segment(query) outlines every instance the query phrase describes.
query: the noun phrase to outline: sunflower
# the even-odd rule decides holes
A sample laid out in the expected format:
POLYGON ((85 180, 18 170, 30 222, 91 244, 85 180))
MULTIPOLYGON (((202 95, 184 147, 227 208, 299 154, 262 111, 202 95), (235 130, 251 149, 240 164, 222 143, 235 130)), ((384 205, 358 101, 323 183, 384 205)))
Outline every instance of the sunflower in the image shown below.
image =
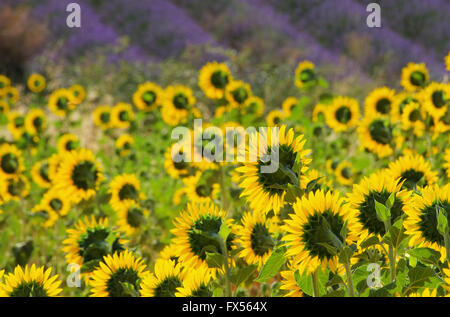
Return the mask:
MULTIPOLYGON (((208 123, 203 123, 203 126, 194 126, 194 131, 190 130, 189 131, 191 138, 191 143, 192 149, 190 153, 194 153, 191 157, 193 160, 192 165, 196 168, 202 171, 210 169, 217 169, 217 163, 223 160, 223 131, 218 127, 208 123)), ((183 145, 183 149, 189 146, 189 144, 183 145)), ((187 135, 185 139, 186 143, 188 140, 187 135)))
POLYGON ((126 207, 128 203, 133 202, 137 202, 140 200, 145 199, 145 195, 140 191, 141 188, 139 179, 133 174, 122 174, 114 177, 109 186, 109 190, 108 191, 111 195, 110 203, 112 208, 117 211, 121 209, 122 207, 126 207))
POLYGON ((259 97, 255 96, 251 96, 245 100, 244 106, 242 110, 244 115, 245 114, 252 114, 257 117, 258 117, 262 116, 265 108, 264 100, 259 97))
POLYGON ((10 112, 7 114, 8 120, 8 129, 12 135, 14 139, 19 139, 24 131, 25 131, 25 117, 19 113, 17 112, 10 112))
POLYGON ((212 297, 213 293, 210 287, 209 288, 209 283, 212 275, 208 274, 208 270, 204 267, 199 268, 191 271, 187 275, 183 281, 183 285, 181 287, 177 288, 177 292, 175 294, 176 297, 212 297))
POLYGON ((326 169, 328 174, 334 175, 335 171, 337 167, 340 162, 338 159, 333 159, 329 158, 331 159, 327 159, 326 164, 326 169))
POLYGON ((0 176, 7 178, 13 178, 25 171, 25 168, 21 151, 15 146, 7 143, 0 144, 0 176))
POLYGON ((73 150, 76 150, 80 148, 80 143, 78 137, 75 135, 70 133, 66 133, 58 137, 57 146, 58 152, 61 153, 69 152, 73 150))
POLYGON ((356 230, 359 234, 358 244, 365 240, 370 235, 375 235, 382 236, 386 233, 384 223, 378 220, 375 205, 375 200, 384 205, 391 194, 395 194, 395 199, 391 209, 391 223, 393 223, 403 215, 406 209, 405 199, 411 194, 406 190, 402 190, 402 180, 392 178, 385 172, 377 172, 363 178, 360 183, 353 186, 353 191, 347 195, 347 200, 350 206, 355 213, 355 218, 357 222, 356 230))
POLYGON ((223 134, 223 142, 224 148, 223 150, 225 161, 223 164, 229 163, 234 164, 244 159, 245 157, 245 143, 248 139, 245 129, 237 122, 230 121, 222 124, 221 127, 223 134))
POLYGON ((308 61, 304 61, 299 63, 295 71, 295 84, 298 88, 302 88, 306 85, 310 83, 315 82, 317 76, 315 72, 315 66, 312 62, 308 61))
POLYGON ((140 110, 147 112, 154 110, 161 105, 163 94, 163 89, 158 85, 154 83, 150 82, 145 82, 144 84, 140 84, 137 89, 133 96, 133 102, 136 107, 140 110))
POLYGON ((166 245, 159 254, 159 256, 160 258, 174 261, 176 264, 178 261, 178 252, 176 245, 173 243, 169 243, 171 244, 166 245))
POLYGON ((394 128, 390 120, 379 117, 370 117, 364 119, 360 124, 357 130, 361 146, 365 148, 374 154, 381 158, 392 155, 395 147, 394 128))
POLYGON ((129 250, 125 250, 120 253, 116 252, 112 255, 109 254, 103 257, 103 261, 99 263, 99 267, 93 272, 89 281, 89 285, 92 287, 90 297, 140 297, 141 283, 147 273, 149 272, 145 271, 147 267, 142 258, 136 258, 129 250))
POLYGON ((338 267, 338 257, 330 252, 323 244, 328 244, 333 247, 340 247, 333 244, 333 240, 338 240, 342 243, 352 244, 356 239, 357 230, 355 230, 356 224, 354 220, 354 213, 349 209, 347 205, 343 204, 343 200, 337 192, 333 193, 319 190, 314 193, 311 192, 296 201, 293 205, 294 213, 289 215, 290 218, 285 220, 285 225, 281 227, 287 233, 284 237, 285 245, 289 247, 286 252, 286 256, 294 258, 292 264, 298 269, 301 275, 305 270, 309 273, 315 272, 320 267, 324 270, 328 264, 334 272, 338 267), (341 237, 341 233, 346 221, 349 234, 344 238, 341 237), (329 238, 333 234, 335 239, 329 238))
POLYGON ((425 114, 420 105, 416 102, 412 102, 404 107, 401 117, 402 128, 407 131, 410 130, 417 136, 420 137, 422 136, 426 127, 425 124, 425 114))
POLYGON ((221 118, 230 110, 228 106, 217 106, 214 113, 214 118, 221 118))
POLYGON ((3 75, 0 74, 0 94, 1 96, 5 89, 11 85, 11 81, 7 76, 3 75))
POLYGON ((69 228, 66 230, 68 237, 62 242, 63 246, 62 251, 66 253, 65 255, 67 263, 75 263, 81 266, 85 265, 83 272, 92 272, 98 265, 102 261, 103 257, 109 254, 114 254, 115 252, 124 250, 123 244, 128 242, 121 238, 121 233, 109 227, 107 218, 102 218, 97 221, 94 216, 86 217, 81 218, 75 223, 73 228, 69 228))
POLYGON ((291 114, 293 110, 298 104, 298 99, 295 97, 288 97, 283 101, 282 106, 283 113, 284 113, 286 117, 289 117, 291 114))
POLYGON ((50 181, 50 182, 54 183, 58 174, 59 169, 65 157, 64 153, 60 154, 61 153, 53 153, 48 159, 48 177, 50 181))
POLYGON ((164 97, 162 101, 163 105, 161 111, 162 115, 162 119, 168 124, 173 126, 182 123, 186 122, 188 115, 193 111, 193 107, 196 102, 196 98, 195 98, 192 90, 188 87, 180 85, 176 85, 174 86, 169 86, 165 89, 164 93, 164 97))
POLYGON ((280 110, 273 110, 268 113, 266 118, 266 122, 269 127, 278 126, 280 125, 285 117, 285 113, 280 110))
POLYGON ((403 156, 393 162, 389 163, 389 166, 386 172, 392 179, 396 179, 400 178, 403 182, 402 189, 414 190, 418 186, 422 187, 430 185, 434 185, 438 180, 438 173, 433 171, 429 162, 425 160, 423 156, 417 154, 415 155, 411 155, 403 156))
POLYGON ((82 200, 87 200, 96 194, 97 187, 104 178, 102 174, 100 163, 95 158, 92 152, 84 148, 83 148, 62 154, 62 161, 54 180, 50 177, 55 184, 56 190, 63 190, 67 196, 72 197, 74 203, 78 203, 82 200))
POLYGON ((45 77, 40 74, 32 74, 28 77, 27 84, 29 90, 35 93, 39 93, 43 91, 46 87, 46 81, 45 77))
POLYGON ((350 128, 358 125, 359 120, 360 116, 360 112, 359 105, 356 99, 345 97, 339 96, 334 98, 332 102, 327 109, 325 118, 328 126, 337 132, 344 131, 350 128))
POLYGON ((341 161, 337 166, 334 174, 336 178, 336 179, 340 184, 348 186, 353 184, 355 176, 355 170, 350 162, 341 161))
MULTIPOLYGON (((188 203, 185 210, 181 212, 180 216, 174 219, 174 227, 170 232, 175 236, 172 241, 176 246, 176 252, 179 256, 179 261, 183 266, 195 269, 202 267, 207 268, 209 273, 215 278, 217 271, 221 272, 223 269, 215 268, 209 268, 206 259, 207 252, 218 253, 223 254, 220 244, 214 237, 218 234, 221 227, 225 220, 225 211, 210 203, 204 204, 196 204, 188 203)), ((226 242, 227 249, 230 250, 232 246, 232 234, 230 234, 226 242)))
MULTIPOLYGON (((408 297, 438 297, 437 294, 437 288, 433 289, 425 288, 422 293, 415 292, 408 295, 408 297)), ((443 269, 444 271, 447 269, 443 269)))
POLYGON ((442 208, 445 211, 448 219, 450 212, 450 187, 448 184, 440 188, 437 184, 423 188, 420 195, 415 194, 410 196, 406 202, 405 212, 407 216, 404 222, 405 233, 411 236, 408 244, 412 247, 428 247, 440 252, 442 262, 446 257, 446 250, 443 236, 439 232, 437 228, 437 211, 442 208))
POLYGON ((13 105, 14 104, 19 100, 20 95, 18 89, 14 87, 10 86, 3 88, 3 95, 9 104, 13 105))
POLYGON ((420 103, 420 101, 418 97, 415 93, 407 92, 401 92, 397 94, 396 94, 394 98, 393 107, 393 111, 394 109, 395 113, 393 117, 395 119, 400 119, 404 109, 407 105, 413 102, 421 104, 420 103))
POLYGON ((440 118, 445 114, 450 103, 450 85, 448 84, 432 82, 418 94, 418 98, 419 97, 423 105, 425 110, 436 120, 440 118))
POLYGON ((141 297, 175 297, 178 288, 183 286, 183 284, 186 274, 186 270, 183 270, 181 265, 171 260, 159 259, 155 262, 154 273, 147 274, 143 279, 141 283, 141 297))
POLYGON ((177 189, 173 195, 172 201, 173 205, 177 206, 181 204, 184 196, 185 196, 186 192, 186 188, 184 187, 182 188, 177 189))
POLYGON ((402 69, 401 82, 402 87, 407 91, 412 92, 419 90, 426 86, 429 80, 429 74, 427 69, 424 63, 416 64, 418 63, 408 63, 408 65, 402 69))
POLYGON ((284 290, 288 292, 283 296, 286 297, 303 297, 303 293, 301 289, 298 285, 294 275, 295 275, 295 269, 289 269, 285 271, 281 271, 280 274, 282 278, 280 289, 284 290))
POLYGON ((86 92, 84 87, 78 84, 74 84, 76 85, 73 85, 68 89, 72 94, 74 98, 74 101, 77 105, 81 103, 85 100, 86 96, 86 92))
MULTIPOLYGON (((176 148, 175 144, 170 147, 166 150, 165 156, 164 167, 166 171, 172 178, 177 179, 185 177, 189 175, 189 166, 187 162, 184 161, 186 160, 181 158, 179 162, 175 162, 172 157, 172 151, 175 146, 176 148)), ((179 151, 181 152, 178 154, 183 156, 184 159, 184 152, 179 151)))
POLYGON ((365 117, 382 116, 389 116, 392 118, 399 112, 394 109, 395 91, 386 87, 382 87, 374 90, 366 97, 365 102, 365 117))
POLYGON ((327 106, 323 104, 319 103, 315 105, 315 106, 312 113, 312 121, 315 122, 319 121, 321 118, 325 119, 327 111, 327 106))
POLYGON ((10 110, 10 108, 9 104, 5 101, 0 99, 0 114, 7 115, 10 110))
POLYGON ((75 109, 77 104, 76 100, 73 94, 70 90, 62 88, 63 89, 58 89, 52 92, 49 98, 48 104, 51 111, 56 115, 60 117, 65 117, 70 111, 75 109))
POLYGON ((207 203, 213 201, 219 197, 220 189, 220 185, 214 177, 208 173, 204 172, 203 175, 201 172, 197 172, 194 176, 190 176, 183 179, 183 183, 185 184, 185 192, 190 202, 195 203, 207 203))
POLYGON ((325 177, 316 169, 309 169, 306 174, 301 176, 300 179, 300 185, 303 190, 314 191, 325 188, 330 188, 332 187, 332 183, 331 181, 327 181, 325 177))
POLYGON ((51 276, 52 267, 45 270, 44 266, 37 268, 34 263, 31 267, 27 265, 23 268, 19 265, 15 267, 14 272, 9 273, 4 276, 3 280, 0 284, 0 297, 56 297, 63 291, 60 287, 61 282, 58 278, 58 275, 51 276))
POLYGON ((42 133, 47 127, 47 119, 42 109, 31 109, 28 113, 25 118, 25 130, 31 135, 38 135, 42 133))
POLYGON ((106 130, 110 128, 112 128, 111 111, 111 107, 107 106, 100 106, 96 108, 97 109, 93 112, 94 124, 97 126, 101 127, 102 130, 106 130))
POLYGON ((242 246, 243 250, 239 253, 239 257, 243 258, 248 265, 257 264, 260 269, 272 253, 275 243, 274 239, 272 237, 274 231, 270 224, 270 220, 266 218, 266 215, 260 212, 246 212, 241 218, 242 225, 237 227, 238 237, 237 242, 242 246))
POLYGON ((141 207, 134 202, 131 201, 123 204, 117 212, 118 214, 118 220, 117 224, 120 231, 124 232, 126 235, 130 236, 134 235, 145 222, 149 214, 148 210, 141 207))
POLYGON ((0 176, 0 195, 4 202, 8 202, 12 200, 19 201, 24 198, 29 194, 30 189, 30 185, 28 179, 23 175, 19 175, 11 178, 4 178, 4 176, 0 176))
POLYGON ((47 208, 46 208, 40 204, 36 204, 31 210, 32 215, 37 215, 44 219, 45 221, 40 224, 44 228, 49 228, 53 226, 59 218, 58 214, 52 210, 47 208))
POLYGON ((64 216, 67 215, 71 208, 71 202, 70 198, 64 192, 55 190, 56 189, 50 189, 44 194, 40 203, 41 207, 47 210, 50 210, 56 213, 60 216, 64 216))
POLYGON ((281 187, 290 184, 296 186, 293 174, 292 170, 297 159, 299 166, 298 174, 305 174, 308 168, 307 166, 311 160, 305 157, 310 151, 304 149, 305 141, 302 134, 294 139, 294 132, 291 128, 286 134, 286 127, 284 124, 280 129, 278 134, 272 135, 272 129, 267 130, 269 133, 264 132, 255 134, 250 136, 249 147, 249 155, 257 155, 257 162, 245 162, 243 167, 236 168, 242 175, 240 186, 244 189, 240 197, 245 196, 250 205, 251 209, 256 212, 261 211, 267 212, 273 209, 276 215, 285 204, 285 197, 287 189, 281 187), (275 144, 279 159, 278 169, 273 173, 265 172, 271 162, 267 160, 268 156, 272 153, 272 145, 275 144), (260 147, 258 151, 258 143, 260 147))
POLYGON ((49 177, 48 172, 49 167, 48 160, 43 160, 36 162, 31 169, 30 173, 32 179, 39 187, 44 188, 48 188, 51 186, 51 182, 49 177))
POLYGON ((116 139, 115 144, 116 151, 118 151, 120 156, 123 157, 129 155, 134 144, 134 139, 131 135, 127 134, 123 134, 118 138, 116 139))
POLYGON ((225 92, 225 96, 230 108, 242 108, 245 104, 248 98, 252 96, 252 93, 250 85, 242 81, 236 80, 231 81, 226 87, 225 92))
POLYGON ((225 63, 218 63, 216 61, 205 64, 200 71, 198 82, 199 86, 205 94, 207 98, 214 99, 220 99, 224 97, 225 90, 227 86, 233 79, 230 71, 228 67, 225 63))
POLYGON ((110 113, 111 119, 111 126, 115 127, 116 128, 127 128, 131 125, 130 124, 134 119, 134 113, 131 105, 127 103, 119 102, 112 108, 110 113))

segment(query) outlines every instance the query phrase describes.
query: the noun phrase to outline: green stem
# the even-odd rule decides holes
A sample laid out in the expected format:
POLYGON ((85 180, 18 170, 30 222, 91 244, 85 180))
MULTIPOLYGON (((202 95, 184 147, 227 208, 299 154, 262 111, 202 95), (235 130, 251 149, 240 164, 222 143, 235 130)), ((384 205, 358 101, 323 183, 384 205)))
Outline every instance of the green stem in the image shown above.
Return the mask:
POLYGON ((222 207, 224 210, 228 210, 228 200, 226 186, 225 182, 226 178, 225 168, 224 166, 220 166, 220 178, 221 196, 221 201, 222 207))
POLYGON ((444 243, 446 252, 446 256, 447 262, 449 262, 450 264, 450 244, 449 235, 448 233, 443 235, 444 239, 444 243))
MULTIPOLYGON (((390 270, 390 282, 391 282, 395 281, 396 277, 396 252, 395 248, 391 245, 389 245, 388 254, 390 270)), ((383 224, 385 224, 385 228, 386 232, 389 232, 391 225, 390 219, 389 219, 383 224)))
POLYGON ((312 273, 312 275, 313 293, 314 297, 320 297, 319 282, 319 268, 312 273))
POLYGON ((220 246, 223 254, 225 258, 224 264, 225 268, 225 297, 232 297, 232 290, 230 274, 230 270, 228 262, 228 251, 226 246, 226 242, 220 237, 219 236, 220 246))
POLYGON ((347 284, 348 292, 350 297, 355 297, 354 290, 353 282, 352 278, 352 274, 349 261, 348 260, 345 264, 345 267, 347 279, 347 284))

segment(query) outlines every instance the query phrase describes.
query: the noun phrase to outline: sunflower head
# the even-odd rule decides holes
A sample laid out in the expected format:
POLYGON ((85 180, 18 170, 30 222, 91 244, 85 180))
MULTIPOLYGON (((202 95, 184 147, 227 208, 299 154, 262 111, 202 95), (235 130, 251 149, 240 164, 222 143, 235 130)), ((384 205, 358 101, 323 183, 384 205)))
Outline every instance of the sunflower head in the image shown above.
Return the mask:
POLYGON ((243 110, 242 108, 243 114, 252 114, 258 117, 262 116, 265 108, 265 105, 263 99, 259 97, 255 96, 250 96, 245 102, 243 110))
POLYGON ((102 130, 106 130, 112 127, 111 112, 111 108, 108 106, 100 106, 96 108, 96 109, 93 113, 94 123, 97 127, 98 126, 102 128, 102 130))
POLYGON ((380 158, 388 156, 392 154, 394 150, 395 146, 395 132, 394 127, 390 120, 379 117, 368 117, 363 120, 358 128, 358 134, 360 141, 361 146, 365 148, 369 151, 375 154, 380 158))
POLYGON ((225 96, 231 108, 239 108, 244 105, 247 99, 252 96, 252 93, 250 85, 241 81, 235 80, 227 85, 225 92, 225 96))
POLYGON ((150 82, 146 82, 146 83, 139 85, 138 89, 133 95, 133 102, 138 109, 142 110, 147 112, 155 109, 161 105, 163 94, 163 89, 155 83, 150 82))
POLYGON ((109 192, 111 195, 110 203, 113 209, 117 211, 129 203, 133 202, 137 202, 143 199, 145 199, 145 195, 140 191, 141 187, 139 179, 133 174, 122 174, 114 177, 110 184, 109 192))
POLYGON ((280 110, 273 110, 268 113, 266 118, 266 122, 269 127, 277 126, 281 125, 283 120, 286 116, 285 117, 285 113, 280 110))
POLYGON ((182 287, 186 275, 186 271, 180 264, 176 264, 174 261, 163 259, 158 259, 155 264, 154 273, 151 273, 145 276, 141 284, 142 289, 141 292, 141 296, 146 297, 175 297, 178 288, 182 287))
POLYGON ((82 147, 81 149, 61 154, 62 158, 54 180, 51 178, 58 190, 64 190, 66 194, 71 195, 74 202, 78 202, 82 200, 86 200, 94 196, 100 183, 104 178, 101 169, 100 163, 95 158, 92 152, 82 147))
POLYGON ((77 101, 72 92, 68 89, 61 88, 63 89, 58 89, 52 92, 49 98, 48 104, 51 111, 56 115, 60 117, 66 117, 67 113, 75 109, 77 104, 77 101))
POLYGON ((418 97, 423 105, 424 108, 428 113, 431 117, 432 116, 436 121, 445 115, 450 104, 450 85, 448 84, 432 82, 426 87, 418 93, 418 97))
POLYGON ((21 152, 15 145, 11 145, 4 142, 0 147, 0 176, 4 176, 6 178, 13 178, 17 176, 22 173, 25 169, 23 160, 21 152))
POLYGON ((134 256, 128 249, 121 252, 115 252, 112 256, 111 254, 104 256, 97 269, 93 271, 89 283, 92 288, 90 297, 140 297, 141 283, 146 274, 148 274, 143 260, 134 256))
POLYGON ((336 254, 331 252, 331 248, 339 249, 342 244, 346 243, 350 246, 356 239, 356 226, 354 218, 354 212, 345 205, 337 192, 335 193, 320 191, 311 192, 300 199, 293 205, 294 213, 290 215, 290 219, 285 220, 285 225, 281 228, 288 233, 284 236, 285 244, 288 248, 286 255, 292 258, 292 262, 298 269, 301 275, 304 271, 311 272, 315 272, 320 266, 323 270, 328 264, 332 270, 337 270, 337 258, 336 254), (346 222, 349 233, 342 238, 341 232, 346 222))
POLYGON ((85 100, 86 96, 86 91, 84 87, 78 84, 77 84, 70 86, 69 90, 72 94, 74 98, 74 102, 77 104, 79 104, 83 102, 85 100))
POLYGON ((64 247, 62 249, 66 254, 67 263, 76 263, 83 266, 82 273, 92 272, 100 263, 104 256, 124 250, 124 246, 125 240, 121 238, 121 233, 114 230, 109 226, 106 218, 99 219, 98 222, 93 216, 81 218, 75 223, 74 228, 67 229, 68 237, 63 242, 64 247))
POLYGON ((51 186, 51 182, 49 176, 49 165, 48 160, 43 160, 35 163, 32 168, 30 173, 33 181, 42 188, 48 188, 51 186))
POLYGON ((308 61, 304 61, 299 63, 295 71, 295 83, 298 88, 303 88, 307 86, 316 81, 317 77, 315 70, 315 66, 312 62, 308 61))
POLYGON ((120 230, 124 232, 129 236, 131 236, 137 232, 139 232, 140 228, 144 225, 149 214, 149 211, 134 202, 128 202, 123 204, 117 212, 119 217, 118 224, 120 230))
POLYGON ((336 179, 340 184, 348 186, 353 184, 355 176, 355 171, 351 163, 349 162, 341 161, 337 166, 334 173, 336 179))
POLYGON ((387 171, 385 172, 393 179, 397 179, 399 178, 402 182, 402 189, 413 190, 419 187, 423 187, 429 185, 434 185, 438 180, 438 174, 432 170, 429 162, 425 160, 423 156, 415 154, 416 155, 407 155, 401 157, 395 161, 390 163, 387 171))
POLYGON ((119 102, 119 103, 115 105, 112 109, 110 114, 111 116, 111 124, 113 127, 120 128, 128 128, 133 120, 134 120, 134 113, 131 105, 127 103, 119 102))
POLYGON ((401 82, 402 87, 407 91, 412 92, 419 90, 424 87, 425 87, 429 80, 429 74, 427 69, 424 63, 416 64, 418 63, 410 63, 402 69, 401 82))
POLYGON ((25 128, 28 133, 32 135, 38 135, 42 133, 46 128, 47 124, 47 119, 42 109, 33 109, 28 112, 28 113, 25 118, 25 128))
POLYGON ((392 117, 396 115, 398 111, 394 107, 395 91, 386 87, 381 87, 383 88, 378 88, 374 90, 366 97, 365 102, 365 117, 378 116, 390 116, 392 117))
POLYGON ((206 64, 200 71, 199 78, 199 86, 207 97, 211 99, 220 99, 224 97, 224 93, 227 86, 233 79, 230 71, 228 67, 225 63, 219 63, 215 61, 206 64))
POLYGON ((17 265, 14 271, 5 275, 2 282, 0 282, 0 297, 54 297, 59 295, 63 290, 59 287, 61 283, 58 279, 58 275, 51 275, 52 267, 45 270, 43 266, 38 268, 34 263, 31 267, 27 265, 23 268, 17 265))
POLYGON ((115 140, 115 145, 116 150, 122 158, 130 154, 134 144, 134 139, 131 135, 127 134, 124 134, 115 140))
POLYGON ((40 74, 34 73, 36 74, 32 74, 28 77, 27 84, 29 90, 35 93, 39 93, 43 91, 46 87, 46 81, 45 77, 40 74))
POLYGON ((381 171, 370 175, 369 177, 364 177, 361 182, 353 187, 353 192, 348 194, 347 199, 351 207, 355 213, 355 218, 357 222, 357 230, 359 233, 359 243, 370 235, 378 235, 382 236, 386 233, 384 223, 378 219, 375 205, 375 201, 384 205, 390 196, 394 195, 394 201, 391 210, 391 224, 400 218, 405 213, 405 201, 410 192, 401 189, 402 185, 402 181, 390 177, 387 172, 381 171))
POLYGON ((357 125, 359 121, 360 114, 359 105, 356 99, 345 97, 340 96, 335 98, 327 109, 326 114, 326 122, 329 127, 338 132, 343 131, 348 129, 357 125))
POLYGON ((76 150, 80 148, 80 143, 78 138, 76 135, 69 133, 65 133, 58 138, 57 147, 59 153, 63 153, 73 151, 71 150, 76 150))
POLYGON ((305 174, 311 160, 305 157, 310 153, 303 148, 306 141, 302 136, 294 137, 294 132, 292 128, 286 132, 286 126, 282 125, 277 134, 276 129, 270 129, 250 136, 249 143, 249 156, 257 153, 257 157, 256 162, 247 162, 236 170, 242 174, 240 186, 244 189, 241 196, 245 196, 251 207, 254 211, 262 211, 267 212, 273 209, 277 214, 286 203, 285 198, 288 184, 295 186, 300 186, 300 182, 298 178, 305 174), (269 157, 273 154, 277 158, 278 163, 276 169, 272 169, 273 163, 269 157))

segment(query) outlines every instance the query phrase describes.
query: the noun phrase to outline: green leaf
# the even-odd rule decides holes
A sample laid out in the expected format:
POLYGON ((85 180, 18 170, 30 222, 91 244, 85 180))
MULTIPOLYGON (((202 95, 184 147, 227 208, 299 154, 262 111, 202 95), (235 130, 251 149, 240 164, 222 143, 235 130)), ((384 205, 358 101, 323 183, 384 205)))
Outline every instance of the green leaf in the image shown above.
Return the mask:
POLYGON ((396 287, 396 283, 394 282, 392 282, 380 288, 376 289, 370 289, 369 293, 369 297, 391 297, 396 287))
POLYGON ((224 240, 222 241, 226 241, 228 237, 231 232, 231 230, 228 226, 225 221, 223 222, 222 223, 219 232, 219 236, 224 240))
POLYGON ((426 282, 429 282, 431 278, 436 276, 434 271, 432 268, 428 267, 417 266, 415 267, 410 269, 408 273, 409 283, 409 284, 403 293, 403 296, 408 295, 411 293, 415 292, 420 288, 424 286, 426 282))
POLYGON ((339 254, 339 262, 345 264, 345 263, 349 263, 350 259, 352 256, 354 252, 350 247, 346 246, 345 246, 339 254))
POLYGON ((390 209, 394 205, 396 196, 396 193, 391 193, 387 200, 386 201, 386 207, 390 209))
POLYGON ((375 206, 377 217, 380 221, 384 223, 389 220, 390 220, 391 216, 390 209, 388 208, 384 205, 375 200, 375 206))
POLYGON ((303 194, 303 190, 298 187, 291 184, 287 184, 288 188, 286 192, 285 199, 286 202, 291 203, 295 203, 299 197, 300 199, 303 194))
POLYGON ((263 266, 257 279, 255 280, 258 282, 264 282, 278 273, 281 267, 285 264, 286 260, 284 256, 284 251, 282 248, 278 248, 273 251, 271 255, 268 259, 263 266))
POLYGON ((206 252, 206 261, 209 267, 212 268, 222 268, 225 262, 225 260, 224 256, 218 253, 216 253, 206 252))
POLYGON ((338 254, 338 249, 328 243, 322 242, 317 242, 316 244, 321 246, 327 249, 328 252, 333 255, 333 256, 338 254))
MULTIPOLYGON (((294 277, 296 281, 298 286, 300 287, 303 292, 310 296, 313 296, 313 291, 312 274, 306 272, 306 270, 301 276, 298 270, 297 269, 294 273, 294 277)), ((327 283, 329 278, 329 272, 327 271, 323 272, 323 271, 319 269, 319 286, 319 293, 321 297, 327 293, 326 288, 327 283)))
POLYGON ((398 249, 401 244, 403 247, 403 242, 409 237, 404 233, 403 226, 403 219, 401 218, 395 222, 391 227, 388 233, 383 237, 382 241, 393 246, 398 249))
POLYGON ((213 297, 222 297, 223 295, 223 289, 221 288, 215 288, 213 291, 213 297))
POLYGON ((448 234, 448 222, 447 213, 444 208, 437 206, 436 205, 437 213, 438 213, 437 220, 438 223, 437 226, 438 231, 443 235, 448 234))
POLYGON ((251 265, 236 269, 238 271, 231 275, 231 281, 237 288, 242 283, 246 281, 249 277, 251 277, 258 267, 256 264, 251 265))
POLYGON ((91 260, 85 263, 81 266, 80 271, 82 273, 91 272, 97 268, 100 262, 100 260, 96 259, 92 260, 91 260))
POLYGON ((360 245, 361 248, 364 249, 374 245, 380 244, 378 243, 380 242, 377 236, 371 236, 363 241, 360 245))
POLYGON ((345 283, 340 275, 336 274, 334 274, 332 278, 327 282, 326 287, 329 287, 341 284, 345 284, 345 283))
POLYGON ((427 264, 438 265, 440 260, 440 252, 438 252, 432 249, 423 247, 425 248, 417 248, 406 251, 411 256, 418 259, 421 263, 427 264))

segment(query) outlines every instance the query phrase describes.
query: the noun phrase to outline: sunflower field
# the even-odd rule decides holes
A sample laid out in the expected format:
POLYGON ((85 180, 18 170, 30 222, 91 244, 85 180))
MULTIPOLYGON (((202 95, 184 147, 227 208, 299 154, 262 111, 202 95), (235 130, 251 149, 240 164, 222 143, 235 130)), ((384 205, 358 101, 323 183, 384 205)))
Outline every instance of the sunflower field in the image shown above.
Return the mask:
MULTIPOLYGON (((58 59, 36 57, 27 67, 1 47, 0 90, 0 297, 439 297, 450 295, 450 51, 439 57, 439 64, 411 59, 387 76, 378 76, 375 88, 364 90, 364 75, 350 82, 329 72, 328 55, 316 61, 314 54, 297 58, 293 67, 268 65, 234 50, 220 50, 228 59, 214 58, 218 51, 211 47, 187 50, 179 57, 145 65, 141 62, 110 64, 103 49, 94 61, 89 55, 61 64, 58 59), (276 170, 264 172, 272 153, 277 152, 276 170), (186 59, 197 60, 188 66, 186 59), (247 73, 245 63, 253 66, 247 73), (183 134, 175 134, 181 127, 183 134)), ((109 48, 117 60, 135 52, 124 37, 118 47, 109 48)), ((3 18, 29 14, 8 6, 0 14, 3 18)), ((106 6, 101 0, 91 6, 106 6)), ((110 34, 101 28, 104 40, 110 34)), ((174 1, 180 8, 189 5, 174 1)))

